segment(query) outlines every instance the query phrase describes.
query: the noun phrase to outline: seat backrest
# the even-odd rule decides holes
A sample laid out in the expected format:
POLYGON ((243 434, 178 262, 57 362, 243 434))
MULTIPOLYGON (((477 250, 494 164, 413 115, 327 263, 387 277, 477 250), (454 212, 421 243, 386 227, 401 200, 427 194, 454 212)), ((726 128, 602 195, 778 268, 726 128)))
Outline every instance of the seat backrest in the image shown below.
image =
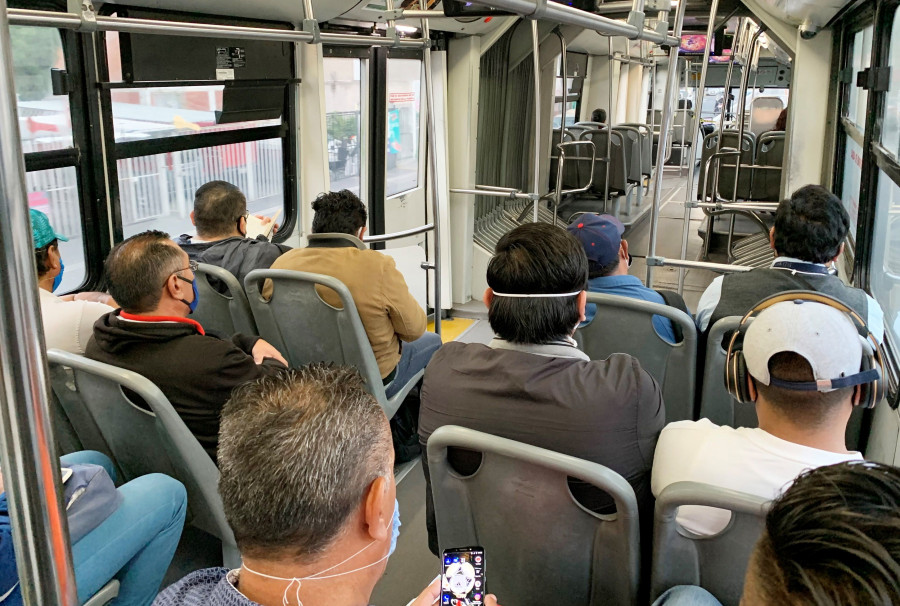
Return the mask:
POLYGON ((113 453, 103 437, 89 410, 84 406, 81 396, 76 385, 73 371, 69 368, 54 364, 51 353, 57 350, 48 350, 50 383, 53 394, 53 401, 56 412, 54 416, 63 417, 76 436, 82 450, 94 450, 102 453, 113 459, 113 453))
POLYGON ((673 116, 673 127, 672 144, 676 146, 685 145, 693 145, 695 137, 694 128, 694 114, 693 109, 676 109, 673 116))
POLYGON ((318 245, 325 246, 333 246, 337 244, 344 244, 348 243, 352 244, 358 249, 363 250, 367 250, 368 246, 360 239, 350 234, 336 232, 334 233, 325 233, 307 234, 306 238, 310 246, 314 246, 318 245))
POLYGON ((234 334, 257 335, 256 328, 243 288, 235 277, 226 269, 210 264, 200 263, 196 274, 199 296, 199 302, 191 318, 197 320, 206 330, 214 330, 229 337, 234 334), (225 293, 219 291, 218 285, 224 285, 225 293))
POLYGON ((634 182, 640 182, 642 173, 642 148, 640 131, 636 127, 622 126, 614 126, 613 131, 621 134, 623 139, 625 160, 626 160, 626 176, 629 181, 634 182))
POLYGON ((772 130, 775 126, 781 112, 784 108, 784 104, 782 99, 774 96, 763 96, 754 98, 749 111, 750 115, 750 131, 758 136, 767 131, 772 130))
POLYGON ((780 201, 782 170, 784 161, 785 141, 785 133, 781 131, 769 131, 761 135, 757 140, 756 159, 755 165, 779 167, 776 169, 754 169, 752 188, 752 199, 764 201, 780 201))
POLYGON ((639 527, 637 503, 633 489, 623 477, 602 465, 465 428, 444 425, 435 431, 427 442, 427 453, 440 549, 476 544, 485 548, 490 589, 510 604, 558 603, 562 595, 567 606, 595 604, 635 604, 639 577, 639 527), (576 478, 609 494, 615 502, 616 513, 606 516, 590 512, 575 501, 568 488, 567 477, 576 478), (482 453, 482 463, 474 475, 460 476, 448 463, 447 452, 452 446, 482 453))
POLYGON ((730 338, 731 333, 739 326, 741 318, 736 316, 719 319, 710 329, 706 342, 706 349, 699 409, 699 418, 707 418, 715 424, 736 427, 758 427, 755 404, 740 404, 730 396, 725 386, 724 373, 727 352, 723 346, 723 339, 730 338))
POLYGON ((694 482, 677 482, 666 487, 657 498, 655 508, 651 593, 654 600, 668 588, 678 585, 697 585, 709 591, 725 606, 738 606, 742 594, 745 574, 751 552, 762 531, 769 502, 763 498, 735 491, 694 482), (697 536, 682 527, 676 522, 677 508, 683 505, 700 505, 730 510, 732 514, 728 527, 715 536, 697 536))
MULTIPOLYGON (((627 186, 626 161, 624 139, 622 133, 603 128, 586 130, 580 134, 579 140, 590 141, 594 143, 596 151, 596 160, 593 166, 593 180, 592 191, 600 195, 605 191, 607 156, 607 144, 609 148, 609 190, 625 193, 627 186), (609 136, 609 144, 606 143, 609 136)), ((586 164, 579 163, 579 178, 583 177, 583 183, 587 183, 588 175, 582 175, 581 170, 585 170, 590 163, 588 160, 586 164)))
MULTIPOLYGON (((701 161, 701 169, 699 175, 697 195, 699 200, 703 193, 709 194, 712 185, 706 183, 706 166, 710 159, 716 152, 720 135, 718 130, 704 137, 702 146, 701 161)), ((735 164, 736 156, 728 156, 719 159, 719 196, 729 199, 733 196, 735 164)), ((755 135, 749 132, 744 132, 740 161, 742 164, 751 165, 755 159, 756 141, 755 135)), ((739 176, 738 199, 748 199, 751 194, 752 169, 742 168, 739 176)), ((728 148, 737 149, 738 136, 739 132, 734 130, 725 130, 722 138, 721 149, 728 148)), ((714 181, 716 164, 710 167, 708 172, 710 181, 714 181)))
POLYGON ((652 144, 653 146, 652 135, 649 125, 638 123, 623 123, 618 126, 625 126, 637 128, 641 136, 642 175, 646 176, 650 176, 654 159, 652 153, 652 144))
MULTIPOLYGON (((254 270, 245 278, 245 289, 261 337, 280 350, 293 368, 315 362, 328 362, 356 367, 364 378, 367 388, 378 400, 382 406, 386 406, 384 387, 374 354, 351 294, 345 285, 334 277, 305 272, 286 270, 254 270), (317 289, 324 288, 336 292, 341 304, 340 308, 328 304, 321 297, 317 289), (272 280, 273 292, 270 301, 262 297, 262 285, 265 280, 272 280)), ((389 418, 397 411, 386 411, 389 418)))
POLYGON ((697 337, 695 322, 689 315, 673 307, 622 296, 587 292, 587 301, 597 306, 596 314, 592 322, 576 331, 575 337, 581 349, 593 360, 602 360, 614 353, 627 353, 636 358, 644 369, 654 377, 661 387, 666 408, 666 422, 694 419, 697 337), (680 343, 670 344, 657 335, 652 322, 654 314, 665 317, 680 328, 684 338, 680 343))
POLYGON ((89 413, 100 432, 125 482, 150 473, 163 473, 181 481, 187 490, 189 511, 193 525, 221 539, 226 556, 226 566, 239 565, 234 537, 227 523, 217 488, 219 473, 215 464, 156 385, 137 373, 62 351, 49 350, 48 359, 51 368, 70 368, 74 378, 74 384, 82 405, 89 413))

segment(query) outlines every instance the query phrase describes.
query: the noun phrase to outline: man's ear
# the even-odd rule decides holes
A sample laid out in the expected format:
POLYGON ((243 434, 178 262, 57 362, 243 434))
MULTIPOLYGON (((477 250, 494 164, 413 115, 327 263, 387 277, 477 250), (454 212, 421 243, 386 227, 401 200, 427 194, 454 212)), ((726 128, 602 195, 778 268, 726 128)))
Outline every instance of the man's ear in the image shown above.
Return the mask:
POLYGON ((844 251, 845 247, 845 243, 843 242, 842 242, 839 247, 837 254, 831 261, 832 263, 836 263, 838 258, 839 258, 844 251))
POLYGON ((373 541, 382 541, 390 536, 394 509, 395 488, 391 486, 392 482, 388 477, 379 476, 369 485, 364 500, 364 515, 367 533, 373 541))
POLYGON ((493 291, 491 288, 487 288, 483 295, 483 301, 486 307, 490 308, 491 303, 494 297, 493 291))
POLYGON ((758 392, 755 383, 752 377, 747 373, 746 379, 748 383, 748 393, 752 402, 757 402, 758 392))
POLYGON ((59 272, 61 268, 61 255, 57 246, 53 245, 48 250, 48 264, 49 273, 55 277, 59 272))
POLYGON ((629 255, 628 250, 628 244, 626 240, 622 239, 620 244, 619 255, 620 259, 623 259, 627 261, 629 255))
POLYGON ((192 225, 196 226, 196 224, 194 216, 194 211, 192 210, 189 215, 192 225))
POLYGON ((164 292, 168 292, 169 296, 177 300, 186 299, 186 292, 183 287, 186 283, 179 279, 175 273, 173 273, 168 277, 164 286, 164 292))
POLYGON ((586 304, 587 290, 582 290, 577 296, 577 305, 580 319, 578 323, 586 321, 586 304))
POLYGON ((852 402, 853 407, 860 405, 862 390, 862 386, 858 385, 853 387, 852 402))
POLYGON ((776 251, 774 238, 775 230, 774 226, 770 228, 769 232, 769 236, 770 248, 776 251))
POLYGON ((366 225, 360 228, 360 229, 357 236, 359 240, 363 240, 367 231, 366 225))

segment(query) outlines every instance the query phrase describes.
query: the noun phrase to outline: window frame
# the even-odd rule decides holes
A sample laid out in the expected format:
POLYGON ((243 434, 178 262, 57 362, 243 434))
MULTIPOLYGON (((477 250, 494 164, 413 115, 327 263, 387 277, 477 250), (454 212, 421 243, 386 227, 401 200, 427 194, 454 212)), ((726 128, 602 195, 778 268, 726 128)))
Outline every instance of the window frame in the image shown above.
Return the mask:
MULTIPOLYGON (((359 199, 368 206, 371 168, 369 163, 370 157, 370 138, 372 134, 370 127, 371 115, 370 76, 370 66, 371 54, 369 48, 361 47, 329 46, 323 46, 323 58, 343 58, 356 59, 360 61, 360 137, 359 145, 360 151, 360 188, 359 199)), ((325 82, 323 77, 323 87, 325 82)))

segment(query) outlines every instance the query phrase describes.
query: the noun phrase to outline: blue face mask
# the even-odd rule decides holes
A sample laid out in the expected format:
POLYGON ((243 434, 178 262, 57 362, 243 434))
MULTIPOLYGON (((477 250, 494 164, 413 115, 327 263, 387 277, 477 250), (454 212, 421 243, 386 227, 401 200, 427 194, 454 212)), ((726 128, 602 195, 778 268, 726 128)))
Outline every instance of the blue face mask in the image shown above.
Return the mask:
POLYGON ((189 302, 184 299, 179 300, 185 304, 189 307, 189 313, 192 314, 195 310, 198 304, 199 300, 199 294, 196 282, 196 275, 193 280, 189 280, 181 276, 175 276, 180 279, 191 284, 193 293, 193 299, 189 302))
POLYGON ((396 548, 398 539, 400 532, 400 527, 401 525, 399 513, 399 503, 395 498, 395 508, 392 523, 392 532, 390 548, 388 554, 388 558, 393 554, 396 548))
POLYGON ((61 284, 65 268, 62 259, 60 259, 60 271, 54 279, 52 286, 52 291, 55 291, 61 284))

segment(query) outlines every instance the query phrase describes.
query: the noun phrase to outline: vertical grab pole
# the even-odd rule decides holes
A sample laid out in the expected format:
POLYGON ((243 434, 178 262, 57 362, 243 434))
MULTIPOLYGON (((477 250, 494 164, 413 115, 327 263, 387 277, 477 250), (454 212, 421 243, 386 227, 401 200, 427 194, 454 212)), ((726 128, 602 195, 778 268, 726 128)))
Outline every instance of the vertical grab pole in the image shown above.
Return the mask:
MULTIPOLYGON (((561 116, 560 139, 560 143, 563 143, 563 136, 566 131, 566 119, 568 99, 567 50, 567 43, 559 27, 554 30, 559 39, 561 51, 561 68, 563 76, 563 100, 561 116)), ((555 206, 553 216, 553 223, 556 227, 558 220, 557 211, 561 201, 561 193, 562 189, 561 180, 562 173, 558 163, 557 174, 557 185, 555 195, 555 206)), ((560 149, 560 154, 564 159, 564 152, 560 149)))
MULTIPOLYGON (((613 54, 611 37, 607 36, 608 46, 608 93, 606 131, 606 137, 607 141, 606 150, 605 175, 604 190, 604 212, 607 212, 607 205, 610 201, 609 190, 609 185, 611 158, 611 131, 612 117, 613 95, 613 54)), ((593 165, 591 169, 593 172, 593 165)))
MULTIPOLYGON (((697 152, 696 140, 700 130, 702 107, 705 94, 705 89, 709 60, 711 52, 711 42, 715 33, 715 23, 719 0, 711 0, 710 16, 707 31, 707 40, 703 58, 697 97, 697 107, 694 116, 692 130, 694 137, 689 155, 688 176, 685 201, 685 206, 681 252, 681 259, 686 259, 690 226, 691 209, 688 205, 693 198, 693 193, 697 152)), ((678 268, 678 293, 683 294, 685 275, 685 268, 678 268)))
POLYGON ((40 318, 33 244, 30 234, 26 190, 13 79, 10 35, 6 0, 0 1, 0 130, 4 135, 0 140, 0 202, 7 211, 0 225, 0 279, 4 286, 0 291, 0 399, 0 421, 3 479, 8 497, 21 591, 25 603, 31 606, 76 606, 78 602, 65 516, 60 497, 59 464, 51 428, 47 372, 42 350, 42 326, 40 318))
MULTIPOLYGON (((431 50, 430 42, 424 49, 424 61, 427 115, 426 120, 426 132, 428 143, 429 166, 432 174, 430 179, 432 202, 433 237, 435 256, 433 264, 434 272, 434 318, 435 334, 442 335, 442 283, 441 226, 439 196, 439 188, 437 178, 437 142, 436 137, 435 112, 431 50)), ((423 39, 430 41, 430 32, 427 19, 422 19, 421 23, 423 39)))
MULTIPOLYGON (((540 115, 541 108, 540 77, 539 38, 538 24, 536 19, 531 20, 533 56, 534 104, 534 137, 533 192, 539 195, 541 186, 540 169, 540 145, 541 137, 540 128, 541 124, 540 115)), ((536 197, 533 204, 533 222, 538 222, 539 212, 539 201, 536 197)), ((564 129, 564 125, 561 134, 561 142, 564 129)))
MULTIPOLYGON (((672 123, 675 88, 677 74, 678 56, 679 46, 673 46, 669 52, 669 62, 667 72, 667 78, 657 154, 657 169, 654 182, 654 193, 651 210, 651 219, 648 256, 653 258, 656 254, 656 245, 662 186, 663 168, 666 158, 666 149, 672 123)), ((677 7, 673 32, 673 36, 680 39, 687 0, 680 0, 677 7)), ((648 264, 646 284, 652 289, 653 266, 648 264)))

